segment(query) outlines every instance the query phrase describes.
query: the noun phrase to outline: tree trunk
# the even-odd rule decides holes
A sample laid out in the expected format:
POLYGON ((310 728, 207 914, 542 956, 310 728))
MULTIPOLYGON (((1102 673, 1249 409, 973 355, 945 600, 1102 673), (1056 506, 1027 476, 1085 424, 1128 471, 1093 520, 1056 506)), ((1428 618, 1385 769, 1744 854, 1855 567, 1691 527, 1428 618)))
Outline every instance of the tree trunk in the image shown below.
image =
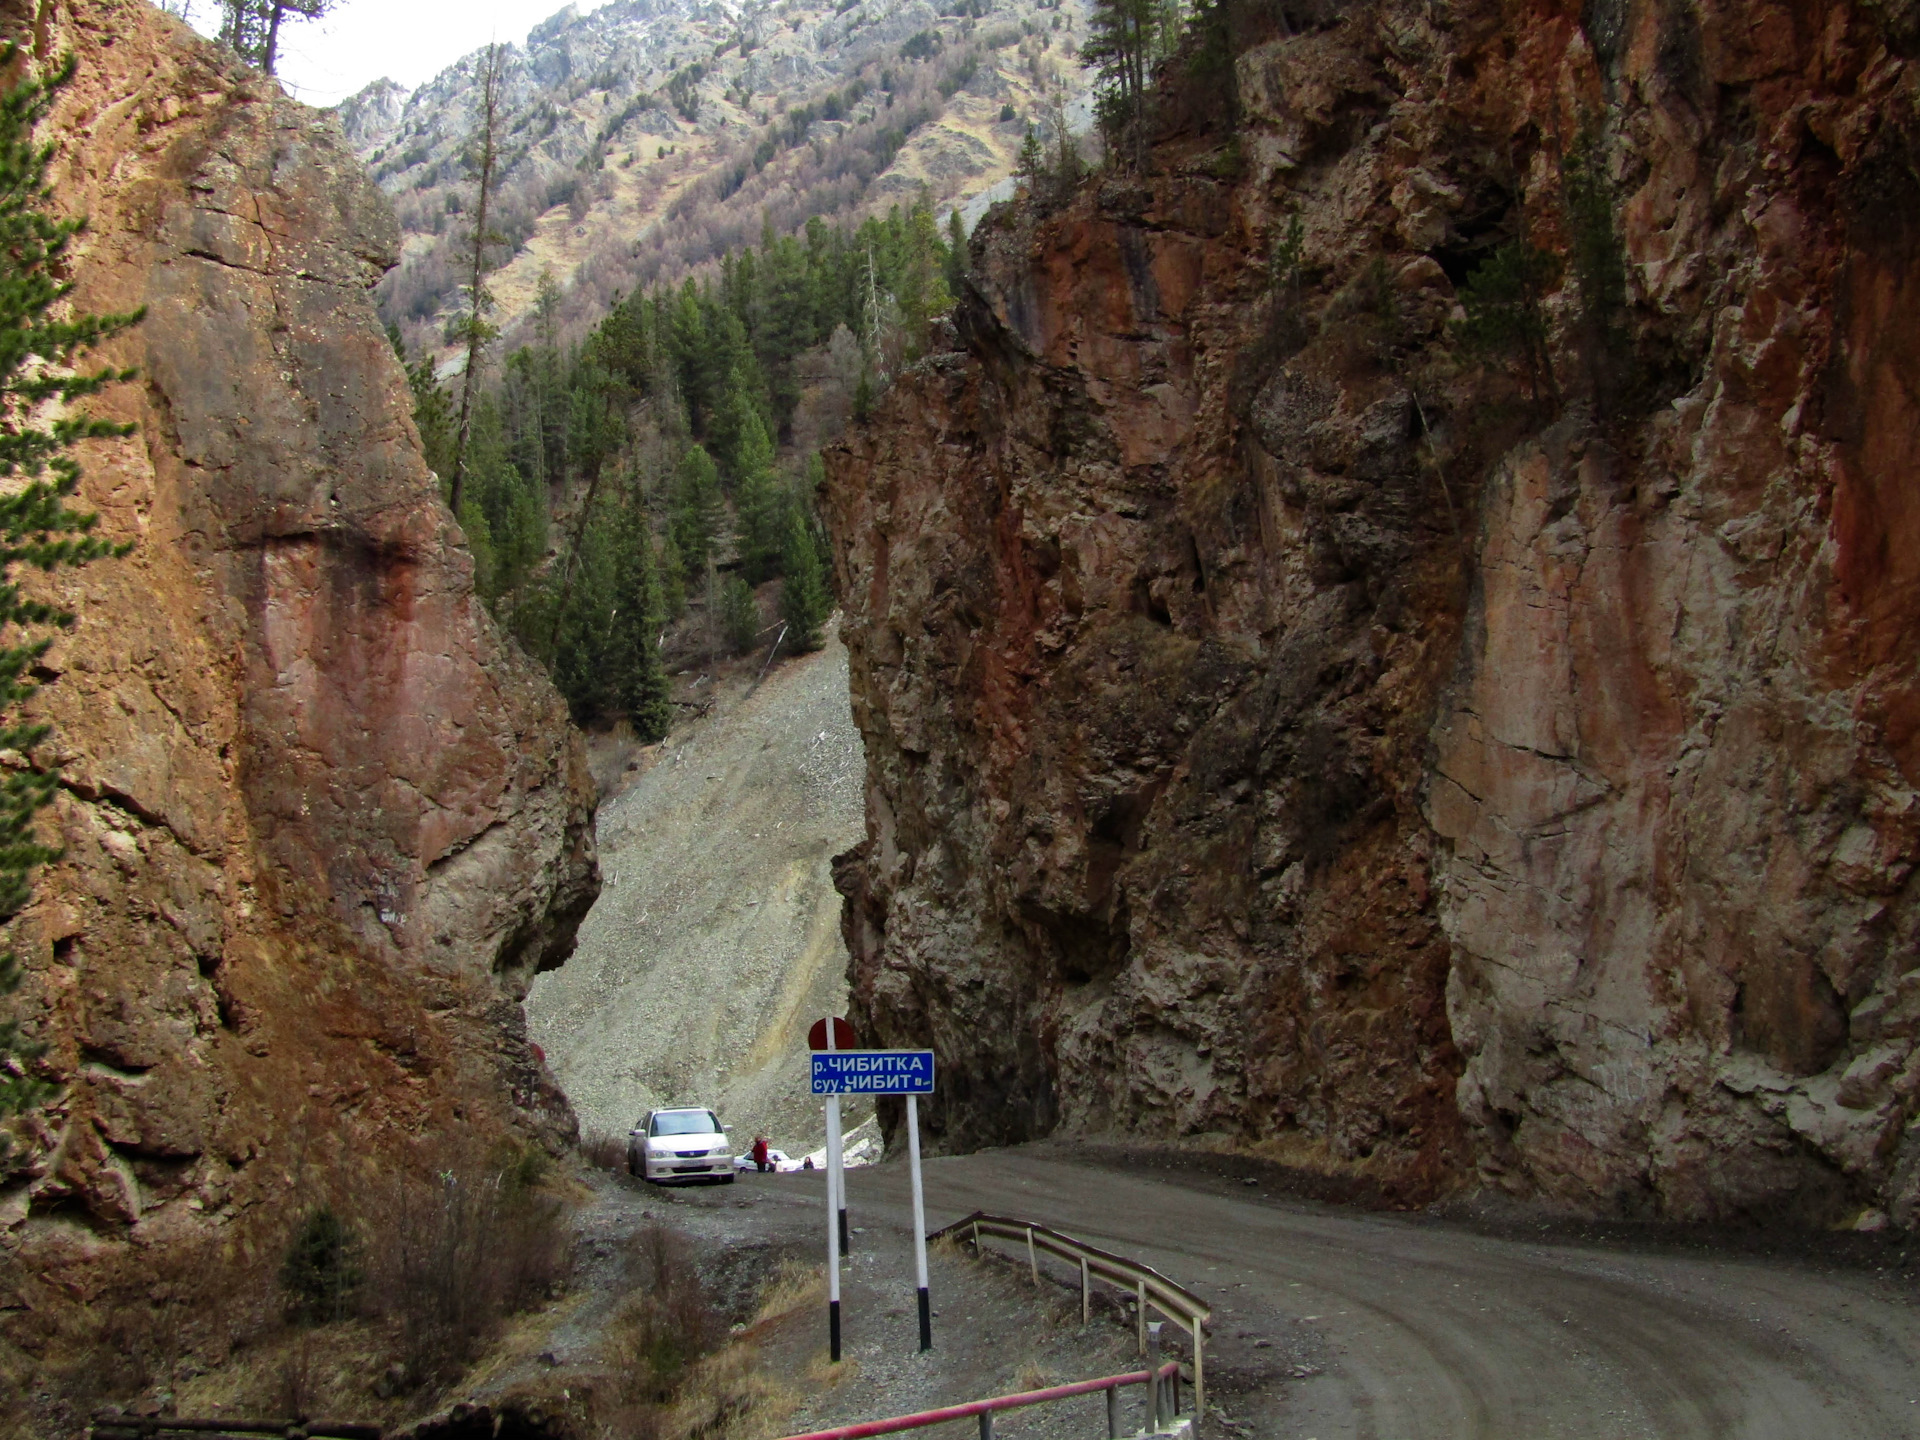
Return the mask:
POLYGON ((497 45, 489 45, 484 63, 480 134, 480 168, 470 267, 467 353, 449 496, 450 508, 458 518, 465 476, 466 454, 471 430, 472 402, 481 353, 486 339, 482 283, 484 279, 487 242, 487 212, 493 172, 496 161, 496 134, 498 115, 499 65, 497 45))
POLYGON ((280 0, 274 0, 269 11, 269 19, 262 60, 263 73, 270 76, 274 74, 277 55, 277 36, 283 13, 284 7, 280 0))

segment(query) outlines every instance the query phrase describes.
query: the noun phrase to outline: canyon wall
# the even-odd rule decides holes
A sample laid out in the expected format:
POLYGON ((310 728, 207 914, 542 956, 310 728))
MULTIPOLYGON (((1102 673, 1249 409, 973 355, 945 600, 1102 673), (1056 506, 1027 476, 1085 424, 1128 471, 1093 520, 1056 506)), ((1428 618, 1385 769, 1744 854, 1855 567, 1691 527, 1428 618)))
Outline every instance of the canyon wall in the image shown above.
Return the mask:
POLYGON ((92 1296, 89 1260, 111 1261, 122 1245, 259 1236, 432 1152, 568 1139, 575 1122, 525 1035, 518 1000, 535 972, 561 963, 598 888, 585 757, 553 689, 497 630, 472 593, 470 558, 421 457, 406 384, 367 293, 397 256, 395 221, 335 126, 139 0, 57 0, 0 14, 40 64, 70 50, 80 65, 47 124, 56 205, 89 221, 74 247, 74 303, 93 312, 147 310, 103 355, 140 373, 91 404, 94 413, 139 424, 131 439, 88 444, 81 501, 132 554, 33 582, 79 615, 46 658, 34 712, 54 726, 45 757, 63 782, 44 825, 65 849, 9 931, 28 973, 12 1003, 44 1052, 31 1066, 61 1094, 26 1122, 0 1189, 10 1311, 92 1296))
POLYGON ((909 372, 830 460, 827 500, 868 764, 868 839, 840 863, 858 1019, 879 1043, 934 1043, 944 1067, 931 1123, 950 1149, 1066 1131, 1240 1148, 1368 1182, 1407 1203, 1481 1184, 1579 1211, 1635 1216, 1911 1222, 1919 1195, 1915 844, 1920 841, 1915 463, 1920 457, 1920 134, 1913 103, 1911 6, 1759 0, 1384 0, 1276 6, 1236 50, 1237 131, 1208 119, 1226 85, 1171 69, 1148 175, 1108 174, 987 221, 949 349, 909 372), (1532 246, 1537 301, 1497 304, 1488 262, 1532 246))

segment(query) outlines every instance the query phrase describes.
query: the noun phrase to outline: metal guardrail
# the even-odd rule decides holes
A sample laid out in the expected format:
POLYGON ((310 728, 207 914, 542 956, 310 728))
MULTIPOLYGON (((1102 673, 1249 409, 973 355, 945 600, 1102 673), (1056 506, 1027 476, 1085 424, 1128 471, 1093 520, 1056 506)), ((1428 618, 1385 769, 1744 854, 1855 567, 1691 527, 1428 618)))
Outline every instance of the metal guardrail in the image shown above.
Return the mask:
POLYGON ((1138 1433, 1142 1436, 1172 1436, 1192 1429, 1189 1423, 1179 1419, 1179 1364, 1172 1362, 1139 1371, 970 1402, 875 1421, 863 1422, 791 1436, 786 1440, 858 1440, 978 1416, 980 1440, 993 1440, 993 1415, 1000 1411, 1047 1403, 1105 1390, 1107 1397, 1107 1434, 1110 1440, 1120 1437, 1118 1391, 1124 1385, 1143 1384, 1149 1387, 1148 1424, 1138 1433))
POLYGON ((1048 1227, 1013 1218, 976 1212, 934 1233, 929 1239, 970 1235, 977 1251, 982 1235, 1025 1242, 1032 1278, 1039 1280, 1038 1251, 1044 1250, 1079 1267, 1082 1293, 1082 1324, 1090 1318, 1092 1280, 1097 1277, 1133 1292, 1136 1302, 1136 1320, 1140 1353, 1147 1353, 1147 1312, 1149 1303, 1190 1334, 1193 1348, 1194 1418, 1196 1422, 1204 1415, 1204 1376, 1203 1343, 1204 1324, 1210 1320, 1210 1307, 1196 1295, 1147 1266, 1087 1244, 1048 1227))
POLYGON ((88 1429, 89 1440, 161 1440, 170 1436, 194 1436, 198 1440, 216 1440, 230 1436, 276 1436, 286 1440, 381 1440, 382 1432, 378 1425, 310 1420, 212 1419, 96 1413, 88 1429))

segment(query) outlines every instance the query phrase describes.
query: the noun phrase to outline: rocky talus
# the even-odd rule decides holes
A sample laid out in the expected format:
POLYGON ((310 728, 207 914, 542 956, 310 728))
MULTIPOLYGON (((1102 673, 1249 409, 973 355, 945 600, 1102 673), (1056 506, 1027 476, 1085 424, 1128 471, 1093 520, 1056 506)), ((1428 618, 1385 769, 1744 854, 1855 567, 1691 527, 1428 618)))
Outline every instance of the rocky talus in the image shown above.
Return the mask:
POLYGON ((44 1050, 33 1069, 60 1086, 59 1099, 28 1121, 0 1186, 5 1308, 22 1326, 43 1322, 50 1303, 95 1296, 99 1273, 131 1241, 141 1255, 176 1241, 216 1241, 230 1250, 431 1150, 568 1137, 575 1122, 525 1037, 517 1001, 535 972, 561 962, 597 889, 590 778, 557 695, 501 636, 472 594, 470 558, 421 458, 404 379, 373 311, 368 288, 396 259, 395 221, 334 125, 136 0, 62 0, 0 15, 39 63, 71 50, 80 66, 50 121, 56 204, 89 220, 74 253, 75 304, 94 311, 147 310, 105 357, 140 372, 94 407, 140 427, 134 438, 91 446, 82 500, 133 553, 47 582, 80 618, 49 655, 35 711, 55 726, 48 755, 63 783, 45 826, 65 850, 9 933, 29 973, 13 1003, 44 1050))
POLYGON ((1638 1216, 1911 1222, 1920 1195, 1914 861, 1920 837, 1920 695, 1911 640, 1919 614, 1920 172, 1909 5, 1683 0, 1275 6, 1269 34, 1242 36, 1234 71, 1242 123, 1230 135, 1169 71, 1165 121, 1145 179, 1109 175, 986 223, 951 348, 909 373, 830 461, 829 504, 869 780, 866 842, 842 863, 858 1020, 888 1041, 935 1043, 945 1070, 932 1118, 948 1148, 1067 1130, 1234 1146, 1370 1180, 1409 1202, 1477 1183, 1580 1210, 1638 1216), (1468 345, 1460 322, 1487 313, 1487 263, 1521 241, 1537 250, 1536 295, 1468 345))

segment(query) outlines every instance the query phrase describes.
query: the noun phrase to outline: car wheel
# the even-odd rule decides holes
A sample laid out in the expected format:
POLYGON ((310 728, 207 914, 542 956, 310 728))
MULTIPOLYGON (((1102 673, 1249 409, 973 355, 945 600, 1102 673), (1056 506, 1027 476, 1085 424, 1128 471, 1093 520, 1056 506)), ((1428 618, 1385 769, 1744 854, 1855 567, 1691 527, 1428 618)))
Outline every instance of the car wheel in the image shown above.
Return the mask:
POLYGON ((723 1183, 729 1185, 735 1183, 737 1176, 730 1172, 723 1177, 723 1183))

